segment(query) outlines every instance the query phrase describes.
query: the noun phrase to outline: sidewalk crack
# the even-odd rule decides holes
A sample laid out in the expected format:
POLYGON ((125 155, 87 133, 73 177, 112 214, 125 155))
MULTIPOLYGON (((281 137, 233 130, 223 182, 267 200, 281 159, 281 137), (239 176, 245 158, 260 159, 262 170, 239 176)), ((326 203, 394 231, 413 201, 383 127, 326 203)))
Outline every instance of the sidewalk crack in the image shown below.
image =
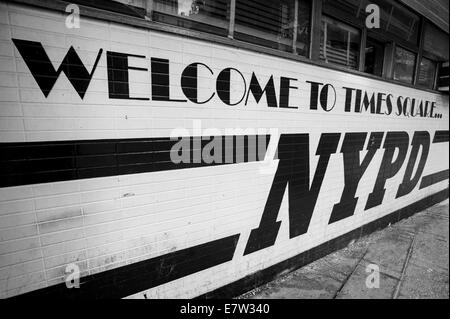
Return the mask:
POLYGON ((359 265, 366 255, 368 250, 368 248, 367 248, 359 259, 355 266, 350 273, 344 280, 339 288, 334 295, 332 299, 336 299, 350 278, 354 273, 359 265))
POLYGON ((403 265, 402 271, 400 277, 393 295, 393 299, 397 299, 400 292, 401 287, 410 259, 411 258, 415 243, 416 239, 416 234, 414 234, 409 247, 408 250, 407 256, 403 265))

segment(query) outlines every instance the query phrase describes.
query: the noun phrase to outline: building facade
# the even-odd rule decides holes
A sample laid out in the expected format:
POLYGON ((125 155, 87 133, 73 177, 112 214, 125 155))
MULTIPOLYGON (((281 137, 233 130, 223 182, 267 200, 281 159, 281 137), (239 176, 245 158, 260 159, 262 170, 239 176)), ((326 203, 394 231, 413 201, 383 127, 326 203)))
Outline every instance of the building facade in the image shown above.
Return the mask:
POLYGON ((47 297, 70 298, 164 298, 229 297, 258 285, 284 271, 304 265, 364 235, 399 220, 448 197, 449 159, 448 37, 448 3, 432 0, 427 8, 397 1, 305 0, 258 1, 229 0, 171 1, 53 1, 16 0, 0 2, 0 294, 1 298, 47 297), (377 24, 377 11, 379 24, 369 29, 367 21, 377 24), (379 10, 367 10, 374 3, 379 10))

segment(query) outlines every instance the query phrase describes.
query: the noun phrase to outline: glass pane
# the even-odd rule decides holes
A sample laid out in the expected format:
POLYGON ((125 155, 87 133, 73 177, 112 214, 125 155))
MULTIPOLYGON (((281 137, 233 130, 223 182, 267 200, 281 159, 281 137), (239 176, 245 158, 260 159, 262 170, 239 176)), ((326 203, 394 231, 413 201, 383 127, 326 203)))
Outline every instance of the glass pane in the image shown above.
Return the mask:
POLYGON ((419 72, 417 80, 417 84, 429 88, 433 88, 434 84, 436 68, 436 64, 432 61, 428 59, 424 58, 422 58, 419 69, 419 72))
POLYGON ((366 46, 365 51, 365 65, 364 72, 379 76, 382 75, 384 55, 384 45, 379 42, 369 38, 367 38, 366 46))
POLYGON ((145 18, 145 8, 138 3, 130 3, 131 1, 122 0, 108 1, 79 0, 74 1, 74 3, 85 6, 97 8, 103 10, 122 14, 141 18, 145 18))
POLYGON ((308 57, 309 53, 310 41, 310 27, 311 5, 311 0, 299 0, 298 17, 297 40, 296 46, 297 54, 308 57))
POLYGON ((153 20, 156 21, 174 25, 184 28, 208 32, 225 36, 228 34, 229 20, 229 0, 154 0, 153 9, 153 20))
POLYGON ((394 64, 394 79, 397 80, 408 83, 412 83, 413 79, 414 71, 416 56, 414 53, 404 49, 400 47, 396 47, 395 51, 394 64))
POLYGON ((294 0, 283 0, 279 1, 267 0, 236 0, 235 27, 234 36, 236 39, 252 43, 285 51, 292 52, 293 44, 293 34, 295 14, 295 4, 294 0))
POLYGON ((332 16, 340 17, 343 16, 352 18, 362 24, 365 24, 365 20, 367 16, 365 9, 370 4, 376 4, 380 9, 380 28, 385 32, 389 33, 398 37, 415 45, 419 44, 418 43, 419 17, 409 10, 402 6, 393 2, 389 2, 385 0, 323 0, 323 4, 324 12, 332 16))
POLYGON ((324 11, 330 14, 334 13, 339 12, 339 15, 344 15, 356 18, 360 21, 364 23, 366 15, 365 9, 369 2, 365 0, 323 0, 323 5, 324 11))
POLYGON ((424 32, 424 50, 428 51, 442 58, 442 60, 447 61, 449 60, 449 38, 448 34, 447 34, 436 27, 430 24, 426 24, 424 32))
POLYGON ((390 33, 394 34, 403 39, 414 44, 418 44, 418 39, 419 19, 418 17, 400 6, 394 5, 392 8, 392 12, 389 16, 387 23, 387 29, 390 33))
POLYGON ((356 29, 342 23, 333 20, 329 18, 323 18, 322 23, 320 54, 320 58, 326 62, 343 66, 354 69, 358 69, 358 62, 360 42, 360 32, 356 29))

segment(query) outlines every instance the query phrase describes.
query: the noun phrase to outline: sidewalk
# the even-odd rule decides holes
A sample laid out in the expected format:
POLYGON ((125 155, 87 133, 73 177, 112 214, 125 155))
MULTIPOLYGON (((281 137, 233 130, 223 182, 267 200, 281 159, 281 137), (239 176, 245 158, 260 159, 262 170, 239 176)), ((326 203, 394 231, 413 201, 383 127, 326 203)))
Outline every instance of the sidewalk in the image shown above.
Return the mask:
POLYGON ((440 298, 449 298, 449 199, 385 229, 374 233, 353 243, 346 248, 329 255, 263 286, 257 288, 239 297, 244 299, 281 298, 440 298), (365 271, 368 264, 376 264, 379 268, 379 288, 367 288, 366 280, 370 273, 365 271))

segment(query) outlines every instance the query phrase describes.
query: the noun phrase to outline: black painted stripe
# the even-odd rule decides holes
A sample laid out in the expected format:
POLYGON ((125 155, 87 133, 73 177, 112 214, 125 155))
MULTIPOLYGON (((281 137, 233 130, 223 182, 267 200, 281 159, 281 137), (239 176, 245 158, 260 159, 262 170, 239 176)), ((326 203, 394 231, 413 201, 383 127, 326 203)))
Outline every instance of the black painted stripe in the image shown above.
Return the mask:
MULTIPOLYGON (((419 189, 422 189, 430 186, 450 178, 449 177, 449 170, 447 169, 434 173, 433 173, 423 177, 421 181, 419 189)), ((439 130, 441 131, 436 131, 433 139, 433 143, 444 143, 449 141, 449 131, 447 130, 439 130)))
POLYGON ((221 264, 232 260, 238 241, 240 235, 238 234, 170 253, 162 256, 120 267, 84 277, 80 278, 80 288, 67 288, 65 283, 63 283, 33 291, 13 297, 10 299, 35 298, 78 299, 97 299, 122 298, 169 282, 221 264))
POLYGON ((100 177, 171 170, 229 164, 263 160, 270 139, 269 135, 244 135, 242 136, 217 136, 209 138, 201 137, 186 137, 190 145, 189 153, 190 161, 186 163, 174 163, 171 159, 171 150, 179 140, 167 137, 159 138, 133 139, 99 140, 11 143, 0 143, 0 187, 5 187, 100 177), (220 139, 222 150, 221 160, 211 163, 201 160, 199 164, 194 162, 194 154, 199 154, 207 144, 211 142, 212 138, 220 139), (265 149, 261 150, 256 140, 265 138, 265 149), (232 142, 233 150, 228 147, 232 142))
POLYGON ((433 143, 441 143, 448 142, 449 140, 449 131, 447 130, 443 130, 441 131, 436 131, 433 139, 433 143))
POLYGON ((425 188, 445 180, 449 179, 449 169, 447 169, 442 171, 428 175, 423 177, 420 185, 420 189, 425 188))

